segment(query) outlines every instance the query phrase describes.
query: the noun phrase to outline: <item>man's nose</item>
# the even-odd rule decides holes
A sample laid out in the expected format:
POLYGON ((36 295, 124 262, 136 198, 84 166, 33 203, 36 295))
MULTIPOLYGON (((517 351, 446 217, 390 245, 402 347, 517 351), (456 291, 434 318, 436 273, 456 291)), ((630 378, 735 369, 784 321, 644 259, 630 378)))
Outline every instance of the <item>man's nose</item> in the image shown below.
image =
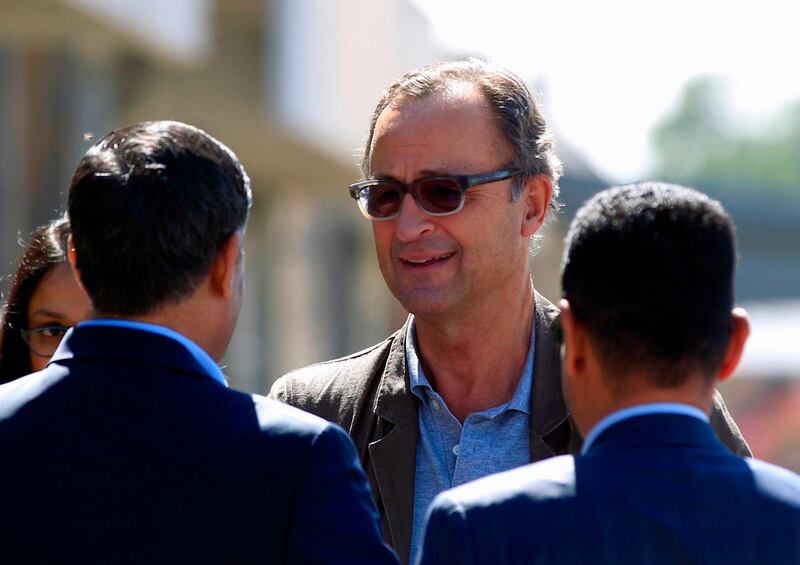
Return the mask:
POLYGON ((406 193, 402 200, 399 214, 396 220, 395 230, 397 239, 403 242, 413 241, 425 233, 433 229, 432 217, 424 212, 410 193, 406 193))

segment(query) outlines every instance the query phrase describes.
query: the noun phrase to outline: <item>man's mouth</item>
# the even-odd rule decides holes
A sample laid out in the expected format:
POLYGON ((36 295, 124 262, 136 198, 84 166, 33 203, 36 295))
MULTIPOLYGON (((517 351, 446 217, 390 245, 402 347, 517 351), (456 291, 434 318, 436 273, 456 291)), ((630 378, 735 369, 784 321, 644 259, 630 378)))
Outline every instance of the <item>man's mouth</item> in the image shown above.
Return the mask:
POLYGON ((435 256, 415 258, 400 258, 400 261, 405 264, 414 267, 422 267, 439 263, 445 261, 454 255, 455 255, 455 252, 450 252, 445 254, 435 256))

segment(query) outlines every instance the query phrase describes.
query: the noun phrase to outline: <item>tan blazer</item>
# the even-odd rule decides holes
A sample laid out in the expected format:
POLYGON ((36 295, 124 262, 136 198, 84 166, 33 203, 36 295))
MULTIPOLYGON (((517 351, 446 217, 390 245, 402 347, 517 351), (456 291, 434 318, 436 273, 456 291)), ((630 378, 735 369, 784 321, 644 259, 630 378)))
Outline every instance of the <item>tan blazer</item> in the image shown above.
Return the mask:
MULTIPOLYGON (((375 346, 340 359, 324 362, 290 372, 276 381, 270 392, 270 396, 339 424, 349 432, 355 443, 381 516, 385 539, 395 550, 404 564, 408 562, 412 530, 418 421, 418 400, 410 391, 405 359, 406 326, 375 346)), ((538 292, 535 298, 535 347, 530 426, 531 463, 560 454, 578 453, 583 440, 572 423, 562 394, 559 348, 550 327, 560 311, 538 292)), ((735 453, 748 456, 751 452, 720 396, 716 392, 711 418, 712 424, 721 440, 735 453)))

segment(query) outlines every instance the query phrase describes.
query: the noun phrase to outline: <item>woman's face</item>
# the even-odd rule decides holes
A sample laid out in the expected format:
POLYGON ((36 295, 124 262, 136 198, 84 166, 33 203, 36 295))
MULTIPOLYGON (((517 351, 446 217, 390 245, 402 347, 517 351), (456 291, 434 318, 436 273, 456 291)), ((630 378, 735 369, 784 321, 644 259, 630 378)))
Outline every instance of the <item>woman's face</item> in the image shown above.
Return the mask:
POLYGON ((91 304, 85 292, 78 286, 69 263, 65 261, 50 268, 34 291, 28 305, 27 317, 28 329, 48 328, 41 332, 34 332, 30 338, 30 356, 32 371, 38 371, 44 368, 55 350, 65 330, 90 317, 91 304))

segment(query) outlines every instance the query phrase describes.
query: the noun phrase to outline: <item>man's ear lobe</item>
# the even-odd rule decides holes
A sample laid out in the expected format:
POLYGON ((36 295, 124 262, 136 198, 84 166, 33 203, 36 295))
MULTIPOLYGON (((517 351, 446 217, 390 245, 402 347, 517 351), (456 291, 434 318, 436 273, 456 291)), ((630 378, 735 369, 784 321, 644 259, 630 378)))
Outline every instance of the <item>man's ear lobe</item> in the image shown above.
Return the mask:
POLYGON ((563 342, 562 345, 564 353, 563 358, 564 368, 571 377, 580 377, 584 372, 586 365, 586 336, 583 327, 577 319, 568 301, 563 298, 560 302, 560 322, 563 342))
POLYGON ((213 261, 209 276, 209 281, 213 290, 219 295, 226 299, 230 299, 234 295, 235 291, 236 278, 239 266, 238 263, 240 259, 242 234, 238 232, 234 232, 223 244, 219 252, 213 261))
POLYGON ((521 234, 525 237, 534 235, 542 226, 549 208, 553 189, 552 182, 546 175, 538 174, 530 177, 523 188, 522 198, 525 208, 525 213, 521 228, 521 234))
POLYGON ((73 270, 77 272, 77 258, 74 246, 73 237, 70 233, 67 240, 67 257, 70 264, 73 270))
POLYGON ((732 326, 730 339, 725 354, 718 376, 718 380, 722 381, 730 377, 734 372, 738 366, 744 351, 744 347, 750 333, 750 326, 748 316, 745 310, 741 308, 735 308, 732 312, 732 326))
POLYGON ((87 292, 82 282, 81 275, 77 265, 77 257, 72 235, 70 234, 67 241, 67 259, 70 265, 75 280, 80 288, 85 292, 87 292))

